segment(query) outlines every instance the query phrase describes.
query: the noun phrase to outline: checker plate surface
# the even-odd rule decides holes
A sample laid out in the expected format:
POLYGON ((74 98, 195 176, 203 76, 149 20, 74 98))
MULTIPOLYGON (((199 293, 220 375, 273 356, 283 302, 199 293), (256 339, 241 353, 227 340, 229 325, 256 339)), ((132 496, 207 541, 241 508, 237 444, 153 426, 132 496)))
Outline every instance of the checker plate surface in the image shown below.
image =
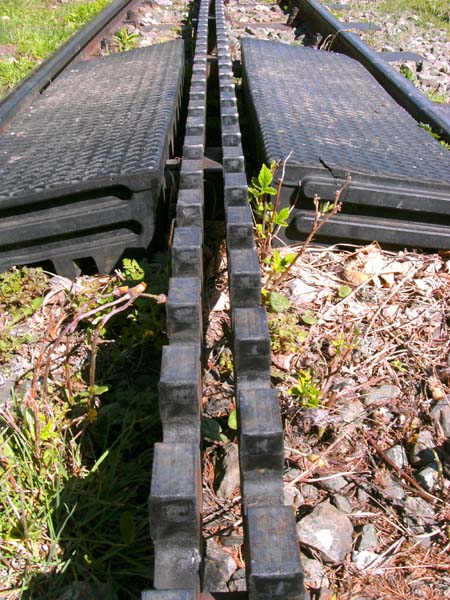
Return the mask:
POLYGON ((385 178, 407 180, 422 187, 431 184, 433 189, 450 200, 450 153, 418 126, 411 116, 397 104, 359 63, 343 55, 275 42, 244 38, 242 42, 244 73, 267 160, 284 160, 292 150, 288 165, 286 183, 296 185, 309 171, 342 177, 345 172, 360 173, 382 183, 385 178))
POLYGON ((184 57, 183 41, 178 40, 76 64, 57 79, 27 111, 15 118, 7 132, 0 134, 0 208, 41 199, 117 185, 124 185, 133 191, 149 189, 156 174, 161 178, 165 150, 174 120, 181 91, 184 57))

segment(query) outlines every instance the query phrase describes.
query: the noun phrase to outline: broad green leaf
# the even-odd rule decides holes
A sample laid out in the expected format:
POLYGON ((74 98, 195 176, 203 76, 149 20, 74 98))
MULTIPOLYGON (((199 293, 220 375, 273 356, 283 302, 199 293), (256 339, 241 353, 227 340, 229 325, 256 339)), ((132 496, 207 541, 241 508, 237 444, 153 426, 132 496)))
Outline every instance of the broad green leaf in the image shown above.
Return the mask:
POLYGON ((291 304, 288 298, 282 294, 273 291, 270 295, 270 304, 272 309, 276 312, 283 312, 289 308, 291 304))
POLYGON ((280 213, 277 213, 274 218, 273 220, 274 224, 275 224, 282 227, 287 227, 288 225, 286 219, 282 218, 280 215, 280 213))
POLYGON ((289 253, 284 256, 282 260, 282 266, 285 267, 289 266, 294 260, 296 258, 296 254, 294 253, 289 253))
POLYGON ((109 390, 109 386, 94 385, 94 389, 93 390, 94 394, 98 396, 105 393, 109 390))
POLYGON ((346 285, 341 285, 338 290, 338 294, 340 298, 345 298, 351 294, 352 290, 350 286, 346 285))
POLYGON ((277 190, 274 188, 269 186, 269 187, 263 189, 262 192, 262 193, 270 195, 272 195, 272 196, 277 194, 277 190))
POLYGON ((279 210, 278 214, 280 218, 281 219, 286 220, 289 216, 290 208, 288 207, 286 207, 279 210))
POLYGON ((237 430, 237 412, 235 408, 234 410, 230 412, 227 423, 229 428, 235 430, 237 430))
POLYGON ((264 164, 263 164, 259 173, 258 178, 258 182, 261 188, 265 189, 269 187, 272 181, 273 177, 271 172, 269 168, 264 164))
POLYGON ((311 325, 315 325, 313 324, 317 323, 317 319, 314 314, 311 310, 307 310, 301 317, 302 321, 306 324, 311 325))
POLYGON ((207 438, 214 441, 222 441, 221 432, 222 434, 222 429, 220 425, 217 421, 213 419, 208 417, 204 417, 201 424, 203 437, 207 438))

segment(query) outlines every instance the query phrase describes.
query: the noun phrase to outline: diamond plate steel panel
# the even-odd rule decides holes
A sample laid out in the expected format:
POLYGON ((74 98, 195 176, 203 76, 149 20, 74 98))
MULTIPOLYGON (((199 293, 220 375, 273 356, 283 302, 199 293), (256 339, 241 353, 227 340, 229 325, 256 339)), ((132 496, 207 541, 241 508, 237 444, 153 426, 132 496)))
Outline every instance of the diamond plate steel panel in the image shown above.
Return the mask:
POLYGON ((357 182, 359 172, 366 181, 374 180, 391 185, 387 192, 395 195, 395 180, 406 180, 421 189, 429 188, 432 194, 439 195, 440 208, 445 200, 450 204, 450 153, 418 126, 412 117, 395 102, 359 63, 343 55, 269 41, 246 38, 242 40, 243 69, 248 96, 254 110, 266 160, 284 160, 291 151, 285 183, 295 185, 307 174, 326 174, 332 178, 344 176, 349 171, 357 182))
POLYGON ((77 193, 82 190, 122 185, 134 191, 149 189, 156 174, 161 177, 165 150, 171 126, 174 120, 181 88, 184 56, 183 41, 174 41, 80 63, 72 67, 55 81, 29 109, 14 119, 8 131, 0 135, 0 209, 45 198, 77 193))

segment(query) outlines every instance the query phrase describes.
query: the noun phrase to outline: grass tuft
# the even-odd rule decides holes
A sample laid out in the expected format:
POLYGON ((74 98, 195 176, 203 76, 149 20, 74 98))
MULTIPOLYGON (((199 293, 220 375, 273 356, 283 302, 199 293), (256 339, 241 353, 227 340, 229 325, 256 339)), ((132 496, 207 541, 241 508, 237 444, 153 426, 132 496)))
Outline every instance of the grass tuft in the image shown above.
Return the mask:
MULTIPOLYGON (((164 305, 158 305, 151 296, 133 297, 132 305, 121 301, 137 286, 156 292, 165 291, 168 279, 164 263, 150 265, 127 260, 120 277, 83 278, 76 291, 51 287, 47 275, 36 269, 14 269, 0 277, 0 307, 9 322, 21 302, 41 301, 32 314, 21 316, 21 326, 31 329, 34 338, 31 351, 26 344, 10 349, 12 357, 35 353, 34 372, 24 376, 11 403, 0 410, 0 558, 0 596, 6 600, 56 598, 107 598, 113 600, 138 598, 141 590, 151 586, 153 551, 149 534, 147 504, 154 442, 162 438, 156 391, 161 347, 164 343, 164 305), (95 384, 91 381, 94 349, 96 357, 95 384), (40 341, 35 334, 45 330, 40 341), (113 312, 111 320, 104 318, 113 312)), ((3 368, 10 363, 2 353, 3 368)))
POLYGON ((2 0, 0 7, 0 46, 11 46, 15 49, 4 57, 0 52, 0 98, 4 95, 32 70, 37 65, 51 54, 72 35, 109 4, 110 0, 73 0, 67 3, 46 2, 42 0, 2 0))

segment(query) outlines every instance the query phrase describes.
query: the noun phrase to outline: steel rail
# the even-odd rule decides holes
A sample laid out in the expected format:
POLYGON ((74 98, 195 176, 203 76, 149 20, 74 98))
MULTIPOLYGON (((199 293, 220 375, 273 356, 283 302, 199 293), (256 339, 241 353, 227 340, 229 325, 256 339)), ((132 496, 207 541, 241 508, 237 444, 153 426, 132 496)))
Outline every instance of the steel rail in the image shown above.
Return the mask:
POLYGON ((4 130, 16 114, 30 104, 34 98, 72 62, 82 53, 91 42, 127 8, 136 0, 114 0, 104 10, 95 17, 84 27, 76 33, 17 86, 0 102, 0 131, 4 130))
POLYGON ((346 30, 346 24, 341 22, 337 19, 316 0, 295 0, 300 10, 299 16, 303 20, 311 23, 322 35, 333 35, 332 49, 343 53, 359 61, 377 80, 398 103, 418 121, 427 124, 447 142, 450 143, 450 119, 447 115, 440 111, 438 107, 409 81, 399 73, 380 56, 362 41, 359 36, 346 30))

